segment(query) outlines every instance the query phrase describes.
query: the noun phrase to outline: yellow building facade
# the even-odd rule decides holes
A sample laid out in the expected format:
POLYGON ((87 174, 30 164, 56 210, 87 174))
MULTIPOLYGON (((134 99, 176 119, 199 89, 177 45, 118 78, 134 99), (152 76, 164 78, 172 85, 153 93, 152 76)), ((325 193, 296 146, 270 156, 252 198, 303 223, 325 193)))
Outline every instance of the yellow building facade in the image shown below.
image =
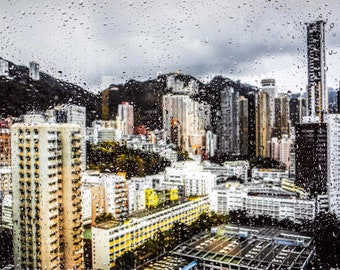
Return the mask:
POLYGON ((170 229, 175 222, 180 222, 188 225, 195 221, 203 212, 209 211, 209 201, 208 197, 203 197, 195 200, 183 203, 144 217, 132 219, 125 224, 118 226, 113 223, 106 223, 92 227, 92 251, 93 269, 111 269, 115 264, 115 260, 126 252, 138 247, 149 239, 153 238, 158 231, 165 231, 170 229))
POLYGON ((154 189, 149 188, 145 190, 145 204, 147 208, 155 208, 162 204, 166 204, 166 203, 178 201, 179 196, 178 195, 178 190, 177 188, 156 190, 154 189))

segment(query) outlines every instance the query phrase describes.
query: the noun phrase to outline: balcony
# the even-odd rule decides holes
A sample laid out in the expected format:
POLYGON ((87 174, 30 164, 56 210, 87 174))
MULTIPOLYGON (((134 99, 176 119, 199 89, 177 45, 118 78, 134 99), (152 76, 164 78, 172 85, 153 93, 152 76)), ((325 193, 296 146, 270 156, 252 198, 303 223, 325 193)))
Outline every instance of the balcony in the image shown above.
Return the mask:
POLYGON ((81 159, 79 158, 75 158, 74 161, 76 163, 79 165, 81 164, 81 159))
POLYGON ((73 221, 75 222, 80 219, 82 218, 82 216, 80 212, 75 212, 77 213, 73 215, 73 221))

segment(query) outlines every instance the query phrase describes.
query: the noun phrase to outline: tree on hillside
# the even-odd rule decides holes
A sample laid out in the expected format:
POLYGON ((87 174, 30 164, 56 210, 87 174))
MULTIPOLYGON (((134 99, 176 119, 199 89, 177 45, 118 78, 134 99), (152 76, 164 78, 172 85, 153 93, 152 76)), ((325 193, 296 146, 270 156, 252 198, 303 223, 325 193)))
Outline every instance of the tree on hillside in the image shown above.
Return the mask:
POLYGON ((137 176, 141 177, 147 175, 156 174, 165 169, 165 167, 171 165, 171 162, 155 153, 144 152, 139 150, 129 149, 114 142, 102 142, 97 145, 88 145, 87 152, 87 157, 88 167, 92 169, 97 169, 103 172, 110 172, 114 173, 121 172, 126 172, 127 178, 137 176))

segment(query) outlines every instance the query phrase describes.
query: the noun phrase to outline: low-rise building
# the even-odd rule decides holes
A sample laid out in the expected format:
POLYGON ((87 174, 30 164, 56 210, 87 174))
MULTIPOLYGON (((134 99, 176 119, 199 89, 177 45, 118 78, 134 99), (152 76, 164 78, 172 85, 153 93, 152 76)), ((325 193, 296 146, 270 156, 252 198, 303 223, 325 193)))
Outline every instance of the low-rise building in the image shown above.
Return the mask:
POLYGON ((245 210, 248 214, 253 216, 266 215, 281 220, 287 218, 297 222, 304 219, 314 219, 316 214, 316 201, 313 199, 309 199, 303 196, 301 196, 299 192, 288 191, 278 187, 258 186, 254 186, 235 184, 230 184, 223 188, 215 188, 210 195, 211 210, 220 213, 227 214, 232 210, 245 210))
POLYGON ((190 224, 196 220, 203 212, 209 211, 209 202, 208 197, 203 197, 197 199, 182 203, 150 214, 140 217, 136 217, 121 225, 112 222, 100 224, 92 227, 92 255, 93 269, 100 269, 107 270, 113 267, 117 258, 127 252, 141 245, 149 239, 153 237, 159 231, 165 231, 170 229, 175 222, 181 222, 186 224, 190 224))
POLYGON ((92 223, 93 224, 96 217, 105 212, 110 213, 118 220, 124 220, 128 214, 128 187, 125 178, 122 176, 111 173, 100 173, 96 171, 88 171, 82 175, 82 181, 83 185, 82 189, 83 201, 83 219, 86 224, 92 223))
POLYGON ((238 178, 245 183, 248 179, 248 171, 250 167, 249 161, 243 160, 239 160, 237 161, 228 161, 224 162, 223 167, 227 169, 227 176, 230 177, 236 177, 238 178))
POLYGON ((162 184, 168 186, 177 186, 179 190, 179 196, 186 196, 184 197, 193 196, 201 196, 206 195, 210 193, 212 189, 220 184, 218 175, 210 171, 204 169, 204 167, 195 161, 185 162, 178 162, 173 165, 173 167, 167 167, 165 171, 165 177, 162 184), (183 189, 183 195, 181 192, 181 186, 183 189))
POLYGON ((253 168, 251 172, 252 180, 253 181, 263 180, 263 179, 267 178, 275 180, 286 179, 289 177, 289 174, 287 170, 262 168, 253 168))
POLYGON ((197 235, 186 242, 176 247, 170 254, 183 259, 191 263, 184 269, 190 269, 195 266, 199 269, 213 269, 218 270, 229 269, 248 270, 263 269, 289 269, 293 270, 308 269, 313 258, 315 248, 312 243, 312 238, 304 236, 296 232, 266 227, 251 227, 231 225, 224 225, 212 229, 211 234, 197 235))

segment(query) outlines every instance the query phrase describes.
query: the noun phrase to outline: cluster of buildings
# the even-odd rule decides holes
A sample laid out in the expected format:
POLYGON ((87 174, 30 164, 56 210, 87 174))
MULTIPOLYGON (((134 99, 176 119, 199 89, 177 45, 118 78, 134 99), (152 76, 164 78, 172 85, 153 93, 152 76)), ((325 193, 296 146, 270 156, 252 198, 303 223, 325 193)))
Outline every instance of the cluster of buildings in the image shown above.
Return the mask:
MULTIPOLYGON (((111 269, 118 257, 154 237, 157 232, 170 229, 174 222, 193 223, 203 212, 212 211, 226 215, 232 210, 245 210, 248 214, 258 216, 265 215, 281 220, 287 218, 296 222, 306 219, 313 219, 319 211, 330 211, 340 217, 339 181, 340 165, 340 114, 328 112, 327 93, 325 82, 324 21, 318 21, 307 25, 308 65, 308 89, 307 98, 279 93, 274 79, 263 79, 261 90, 230 81, 221 87, 217 118, 213 119, 210 104, 192 99, 199 89, 197 83, 190 81, 185 84, 171 75, 167 78, 167 88, 172 93, 163 96, 163 126, 161 130, 144 131, 135 136, 134 125, 133 104, 125 102, 119 105, 115 120, 96 120, 91 127, 86 127, 86 108, 74 105, 61 105, 42 113, 26 114, 14 122, 11 118, 0 121, 0 199, 1 227, 13 230, 14 264, 21 268, 40 269, 84 269, 84 249, 83 239, 84 225, 91 228, 93 269, 111 269), (172 161, 172 165, 160 174, 126 179, 124 172, 114 174, 86 171, 86 141, 95 144, 107 141, 118 141, 130 148, 158 153, 172 161), (203 160, 216 155, 271 158, 286 164, 286 169, 263 169, 251 167, 248 160, 229 161, 220 166, 203 160), (177 154, 173 146, 186 150, 195 161, 177 162, 177 154), (96 217, 109 212, 114 219, 98 224, 96 217)), ((202 241, 196 238, 188 245, 177 248, 174 252, 199 261, 207 266, 234 267, 241 270, 246 264, 255 268, 260 264, 272 265, 269 259, 255 260, 255 252, 277 250, 272 259, 277 261, 274 265, 299 269, 310 261, 313 251, 309 246, 310 239, 276 232, 271 236, 261 236, 261 230, 243 229, 253 236, 251 245, 239 241, 235 243, 229 227, 225 235, 228 239, 214 239, 220 244, 237 245, 249 251, 220 256, 222 252, 201 253, 202 241)), ((39 81, 39 66, 33 62, 30 67, 31 78, 39 81)), ((0 76, 8 74, 8 63, 0 58, 0 76)))
POLYGON ((307 44, 308 74, 307 95, 280 93, 274 79, 265 79, 261 81, 261 89, 256 89, 236 82, 226 81, 214 90, 219 91, 219 104, 213 120, 209 105, 193 99, 192 95, 198 92, 198 86, 192 81, 186 84, 176 79, 175 75, 169 75, 167 85, 168 89, 173 89, 172 94, 163 96, 163 128, 166 132, 166 140, 177 145, 192 154, 200 154, 211 157, 216 155, 251 159, 255 157, 268 158, 281 162, 288 169, 290 178, 296 178, 296 184, 304 188, 314 196, 329 200, 327 209, 340 217, 340 202, 338 198, 339 182, 337 178, 339 167, 339 162, 337 156, 339 156, 338 141, 340 114, 334 109, 330 112, 328 102, 328 90, 326 86, 325 71, 325 21, 317 21, 307 25, 307 44))
MULTIPOLYGON (((40 67, 38 63, 33 61, 32 60, 29 64, 28 76, 33 80, 35 81, 39 81, 40 79, 40 67)), ((13 78, 12 77, 11 70, 11 63, 8 61, 2 58, 0 58, 0 76, 3 76, 9 79, 13 78)))

